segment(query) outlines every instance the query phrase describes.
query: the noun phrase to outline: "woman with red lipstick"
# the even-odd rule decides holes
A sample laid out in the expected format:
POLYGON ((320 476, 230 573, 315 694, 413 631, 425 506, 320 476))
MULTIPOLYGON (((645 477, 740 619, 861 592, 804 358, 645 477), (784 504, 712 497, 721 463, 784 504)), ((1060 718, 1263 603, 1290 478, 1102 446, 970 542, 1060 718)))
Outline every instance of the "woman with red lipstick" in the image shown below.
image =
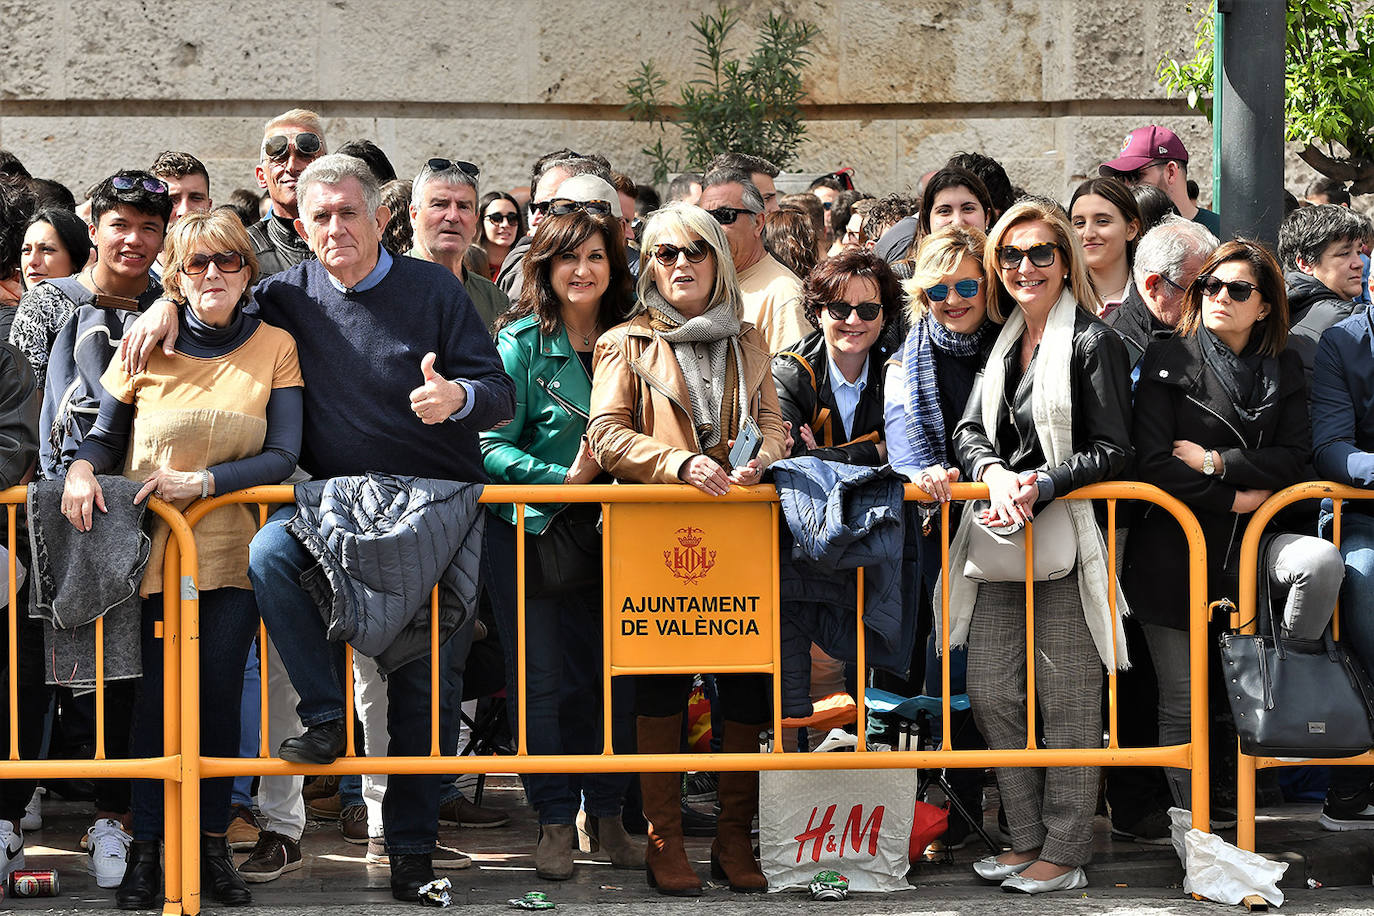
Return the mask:
POLYGON ((850 464, 878 465, 887 460, 883 416, 883 374, 888 352, 879 341, 885 324, 898 319, 902 289, 887 262, 868 251, 851 248, 821 263, 805 278, 802 310, 816 331, 801 341, 795 350, 781 353, 773 360, 773 374, 783 418, 797 433, 791 456, 807 455, 850 464))
MULTIPOLYGON (((1102 744, 1101 697, 1104 665, 1126 666, 1120 618, 1127 612, 1124 596, 1111 608, 1105 542, 1089 502, 1053 500, 1083 486, 1120 475, 1131 462, 1129 357, 1119 336, 1096 317, 1098 301, 1075 233, 1057 202, 1027 196, 1011 206, 991 230, 984 254, 989 314, 1003 324, 954 433, 954 452, 967 479, 986 483, 991 501, 985 510, 967 509, 949 550, 949 645, 968 645, 967 687, 975 719, 991 749, 1027 747, 1027 584, 1022 578, 975 580, 964 574, 987 540, 975 525, 999 532, 1016 531, 1035 516, 1055 512, 1066 533, 1051 545, 1036 539, 1037 551, 1073 547, 1072 567, 1061 579, 1034 582, 1035 695, 1046 748, 1093 748, 1102 744)), ((1034 894, 1087 886, 1083 867, 1091 860, 1100 771, 1095 767, 1001 767, 996 773, 1013 849, 977 862, 974 872, 1008 890, 1034 894)))
MULTIPOLYGON (((567 213, 547 216, 527 253, 519 303, 498 320, 497 348, 516 387, 516 412, 510 423, 480 436, 484 467, 495 484, 584 484, 607 479, 588 448, 586 433, 591 396, 593 347, 602 331, 625 320, 631 304, 631 282, 620 225, 614 218, 574 208, 567 213)), ((525 691, 529 751, 540 754, 589 754, 601 749, 602 585, 598 563, 584 581, 557 583, 557 594, 527 592, 525 608, 526 682, 519 682, 517 663, 516 536, 514 506, 492 505, 484 551, 485 577, 504 650, 508 705, 513 733, 517 733, 518 693, 525 691)), ((606 852, 615 868, 644 868, 644 848, 627 835, 619 817, 629 774, 527 774, 522 777, 527 797, 539 818, 539 838, 534 860, 536 874, 545 881, 572 878, 577 838, 575 823, 606 852)), ((528 505, 524 522, 527 563, 538 564, 542 542, 554 543, 577 523, 587 529, 598 505, 528 505)))
POLYGON ((1083 247, 1084 257, 1094 287, 1102 301, 1099 317, 1105 317, 1124 301, 1129 293, 1134 252, 1143 224, 1139 208, 1129 187, 1115 177, 1089 179, 1074 191, 1069 208, 1071 223, 1083 247))

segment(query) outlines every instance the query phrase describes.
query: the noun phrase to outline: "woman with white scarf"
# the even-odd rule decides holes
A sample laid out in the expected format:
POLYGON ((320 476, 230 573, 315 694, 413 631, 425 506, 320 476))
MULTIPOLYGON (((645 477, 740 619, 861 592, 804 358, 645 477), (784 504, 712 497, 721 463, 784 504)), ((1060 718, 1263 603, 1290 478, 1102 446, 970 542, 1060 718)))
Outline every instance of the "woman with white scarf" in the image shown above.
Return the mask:
MULTIPOLYGON (((598 465, 622 482, 687 483, 713 496, 759 482, 764 468, 787 454, 786 436, 770 368, 770 352, 759 330, 741 319, 741 297, 727 239, 716 220, 698 207, 681 203, 654 212, 643 232, 636 312, 628 322, 606 332, 596 344, 588 440, 598 465), (759 456, 736 468, 729 461, 730 448, 745 418, 752 417, 763 435, 759 456)), ((640 779, 645 813, 651 823, 646 858, 649 884, 668 896, 698 896, 702 886, 685 855, 681 817, 680 773, 642 773, 640 779)), ((758 806, 758 772, 720 773, 718 828, 711 855, 711 873, 737 891, 762 892, 767 884, 752 851, 751 823, 758 806)), ((680 748, 682 717, 692 678, 684 674, 637 677, 638 750, 642 753, 677 753, 680 748)), ((736 674, 716 677, 724 721, 722 751, 756 752, 770 713, 768 676, 736 674)))
MULTIPOLYGON (((986 530, 1008 534, 1052 508, 1065 526, 1063 538, 1035 537, 1037 557, 1056 551, 1068 570, 1061 577, 1034 583, 1035 696, 1047 749, 1100 747, 1103 666, 1127 667, 1119 617, 1128 611, 1118 588, 1115 618, 1109 606, 1105 544, 1089 502, 1051 503, 1075 489, 1119 475, 1131 462, 1129 360, 1120 338, 1095 316, 1099 305, 1085 265, 1081 244, 1057 202, 1023 197, 1002 216, 989 235, 985 255, 989 314, 1003 325, 954 434, 955 453, 967 478, 989 486, 989 507, 967 511, 950 548, 950 646, 968 644, 968 691, 978 726, 992 749, 1026 748, 1026 585, 1019 571, 1006 577, 987 574, 986 530), (968 578, 981 567, 983 582, 968 578)), ((975 872, 1009 890, 1033 893, 1086 887, 1099 778, 1098 767, 1002 767, 996 773, 1012 840, 1012 851, 975 863, 975 872)))

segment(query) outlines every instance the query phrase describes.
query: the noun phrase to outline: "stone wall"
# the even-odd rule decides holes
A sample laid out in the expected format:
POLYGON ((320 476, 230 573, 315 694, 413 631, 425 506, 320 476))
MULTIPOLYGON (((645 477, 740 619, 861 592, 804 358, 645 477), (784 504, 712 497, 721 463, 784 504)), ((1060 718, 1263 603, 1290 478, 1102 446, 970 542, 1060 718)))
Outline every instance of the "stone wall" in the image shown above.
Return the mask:
MULTIPOLYGON (((145 166, 161 149, 187 149, 207 162, 217 197, 232 187, 257 187, 253 176, 262 122, 290 106, 312 107, 323 115, 331 142, 369 136, 385 148, 403 177, 434 155, 471 159, 482 166, 484 188, 524 186, 533 158, 557 146, 601 152, 633 177, 647 177, 649 128, 625 121, 623 81, 651 57, 675 84, 693 76, 693 19, 715 8, 714 0, 650 0, 641 3, 433 0, 298 0, 294 2, 167 0, 156 5, 132 0, 0 0, 0 145, 16 152, 33 172, 81 189, 118 167, 145 166)), ((878 193, 907 189, 956 150, 980 150, 1001 159, 1016 184, 1059 197, 1116 151, 1129 128, 1154 121, 1175 127, 1194 158, 1190 173, 1210 195, 1211 127, 1176 100, 1167 100, 1153 77, 1156 61, 1191 48, 1196 4, 1183 0, 1128 4, 1075 0, 734 0, 746 22, 733 36, 736 49, 751 48, 756 24, 773 8, 817 22, 822 28, 807 75, 809 137, 793 170, 810 176, 852 164, 861 188, 878 193)), ((1291 157, 1290 186, 1300 189, 1313 174, 1291 157)))

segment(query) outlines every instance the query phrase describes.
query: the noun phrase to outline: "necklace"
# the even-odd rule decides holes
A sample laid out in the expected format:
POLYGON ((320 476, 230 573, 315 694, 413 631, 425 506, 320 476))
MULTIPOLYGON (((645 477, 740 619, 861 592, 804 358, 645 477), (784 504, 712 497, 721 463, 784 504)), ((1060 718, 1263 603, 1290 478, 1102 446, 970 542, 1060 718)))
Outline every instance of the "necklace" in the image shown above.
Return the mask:
POLYGON ((94 269, 89 267, 85 272, 85 276, 89 278, 91 284, 94 288, 96 292, 102 295, 109 295, 109 293, 101 287, 95 278, 94 269))
POLYGON ((599 322, 595 322, 590 330, 585 333, 573 327, 570 322, 565 320, 564 323, 570 333, 580 336, 583 347, 591 347, 591 339, 599 327, 599 322))

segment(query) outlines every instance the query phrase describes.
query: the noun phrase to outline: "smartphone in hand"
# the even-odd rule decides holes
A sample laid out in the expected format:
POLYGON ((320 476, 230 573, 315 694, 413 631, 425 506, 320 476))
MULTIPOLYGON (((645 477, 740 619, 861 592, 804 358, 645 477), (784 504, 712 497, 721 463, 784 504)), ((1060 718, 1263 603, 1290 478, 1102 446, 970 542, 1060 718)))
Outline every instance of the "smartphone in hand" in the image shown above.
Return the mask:
POLYGON ((729 457, 732 468, 742 467, 759 454, 762 444, 762 437, 761 432, 752 417, 746 416, 741 424, 729 457))

